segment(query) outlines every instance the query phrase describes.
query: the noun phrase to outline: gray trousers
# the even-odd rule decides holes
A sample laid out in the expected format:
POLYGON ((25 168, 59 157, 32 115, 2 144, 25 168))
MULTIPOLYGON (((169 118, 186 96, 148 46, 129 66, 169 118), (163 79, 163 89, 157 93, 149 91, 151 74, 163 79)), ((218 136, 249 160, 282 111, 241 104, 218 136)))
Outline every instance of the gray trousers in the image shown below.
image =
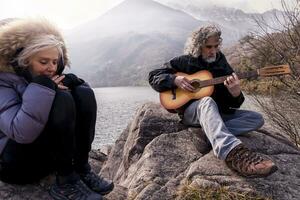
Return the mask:
POLYGON ((185 125, 196 126, 201 126, 212 146, 214 154, 220 159, 224 160, 230 151, 235 147, 241 143, 241 142, 236 136, 255 130, 259 128, 264 124, 264 120, 261 114, 253 111, 242 110, 238 110, 233 114, 223 114, 219 112, 217 105, 214 100, 210 97, 205 97, 201 99, 194 102, 186 109, 184 113, 183 122, 185 125))

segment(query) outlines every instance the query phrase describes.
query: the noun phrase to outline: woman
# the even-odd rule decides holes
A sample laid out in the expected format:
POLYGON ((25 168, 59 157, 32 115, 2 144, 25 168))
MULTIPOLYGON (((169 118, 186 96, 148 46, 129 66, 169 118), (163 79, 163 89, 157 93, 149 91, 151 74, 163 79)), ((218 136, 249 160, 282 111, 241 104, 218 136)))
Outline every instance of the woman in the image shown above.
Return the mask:
POLYGON ((50 188, 50 195, 55 199, 102 199, 102 195, 109 193, 113 188, 113 183, 98 176, 92 171, 88 161, 88 155, 94 138, 96 117, 96 100, 92 89, 81 79, 72 74, 61 74, 65 67, 69 62, 64 41, 59 31, 46 20, 17 19, 3 22, 0 28, 0 160, 1 164, 0 179, 5 182, 22 184, 36 181, 54 171, 56 172, 56 183, 50 188))

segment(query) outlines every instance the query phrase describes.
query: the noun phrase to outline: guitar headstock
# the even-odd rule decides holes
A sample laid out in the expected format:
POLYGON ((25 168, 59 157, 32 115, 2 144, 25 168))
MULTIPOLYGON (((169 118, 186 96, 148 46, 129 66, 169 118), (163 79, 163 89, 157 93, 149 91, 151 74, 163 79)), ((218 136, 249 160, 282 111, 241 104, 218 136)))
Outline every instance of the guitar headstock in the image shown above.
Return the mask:
POLYGON ((272 76, 279 75, 290 74, 291 72, 290 66, 287 64, 283 65, 280 65, 264 67, 265 68, 258 69, 258 75, 263 76, 272 76))

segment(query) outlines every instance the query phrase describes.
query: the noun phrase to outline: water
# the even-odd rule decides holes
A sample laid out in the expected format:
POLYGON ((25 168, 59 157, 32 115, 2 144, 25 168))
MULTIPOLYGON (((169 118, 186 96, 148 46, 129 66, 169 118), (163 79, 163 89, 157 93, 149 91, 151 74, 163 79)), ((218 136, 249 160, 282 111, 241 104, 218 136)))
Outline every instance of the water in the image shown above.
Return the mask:
POLYGON ((94 91, 96 96, 98 109, 97 110, 96 132, 95 139, 93 145, 95 149, 107 144, 113 144, 114 142, 132 119, 137 109, 143 104, 150 101, 159 102, 159 98, 158 93, 149 87, 107 87, 105 88, 95 88, 94 91))
MULTIPOLYGON (((96 96, 98 109, 97 112, 96 133, 95 138, 93 145, 94 150, 101 147, 101 146, 109 144, 113 144, 127 125, 132 119, 137 109, 143 104, 150 101, 159 102, 159 94, 149 87, 107 87, 105 88, 95 88, 94 91, 96 96)), ((259 111, 250 98, 246 96, 246 99, 241 109, 247 109, 252 110, 259 111)))

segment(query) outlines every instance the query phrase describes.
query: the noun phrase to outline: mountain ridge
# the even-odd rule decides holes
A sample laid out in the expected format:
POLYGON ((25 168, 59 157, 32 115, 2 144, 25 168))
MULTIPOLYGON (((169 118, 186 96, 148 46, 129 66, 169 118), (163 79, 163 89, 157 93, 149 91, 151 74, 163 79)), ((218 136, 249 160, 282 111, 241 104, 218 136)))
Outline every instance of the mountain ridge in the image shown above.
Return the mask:
MULTIPOLYGON (((153 0, 126 0, 99 17, 70 31, 66 36, 69 49, 69 53, 73 64, 72 71, 76 73, 89 82, 95 87, 106 86, 119 86, 142 85, 147 84, 147 76, 149 71, 160 66, 173 57, 182 55, 185 41, 192 31, 201 26, 213 23, 219 25, 222 31, 223 43, 224 48, 236 42, 248 32, 248 21, 235 22, 246 28, 231 25, 230 22, 224 22, 216 20, 212 22, 209 18, 206 20, 199 20, 191 16, 191 13, 169 7, 153 0)), ((220 19, 225 19, 226 12, 230 13, 233 9, 228 9, 220 19)), ((236 14, 244 14, 243 12, 235 9, 236 14)))

